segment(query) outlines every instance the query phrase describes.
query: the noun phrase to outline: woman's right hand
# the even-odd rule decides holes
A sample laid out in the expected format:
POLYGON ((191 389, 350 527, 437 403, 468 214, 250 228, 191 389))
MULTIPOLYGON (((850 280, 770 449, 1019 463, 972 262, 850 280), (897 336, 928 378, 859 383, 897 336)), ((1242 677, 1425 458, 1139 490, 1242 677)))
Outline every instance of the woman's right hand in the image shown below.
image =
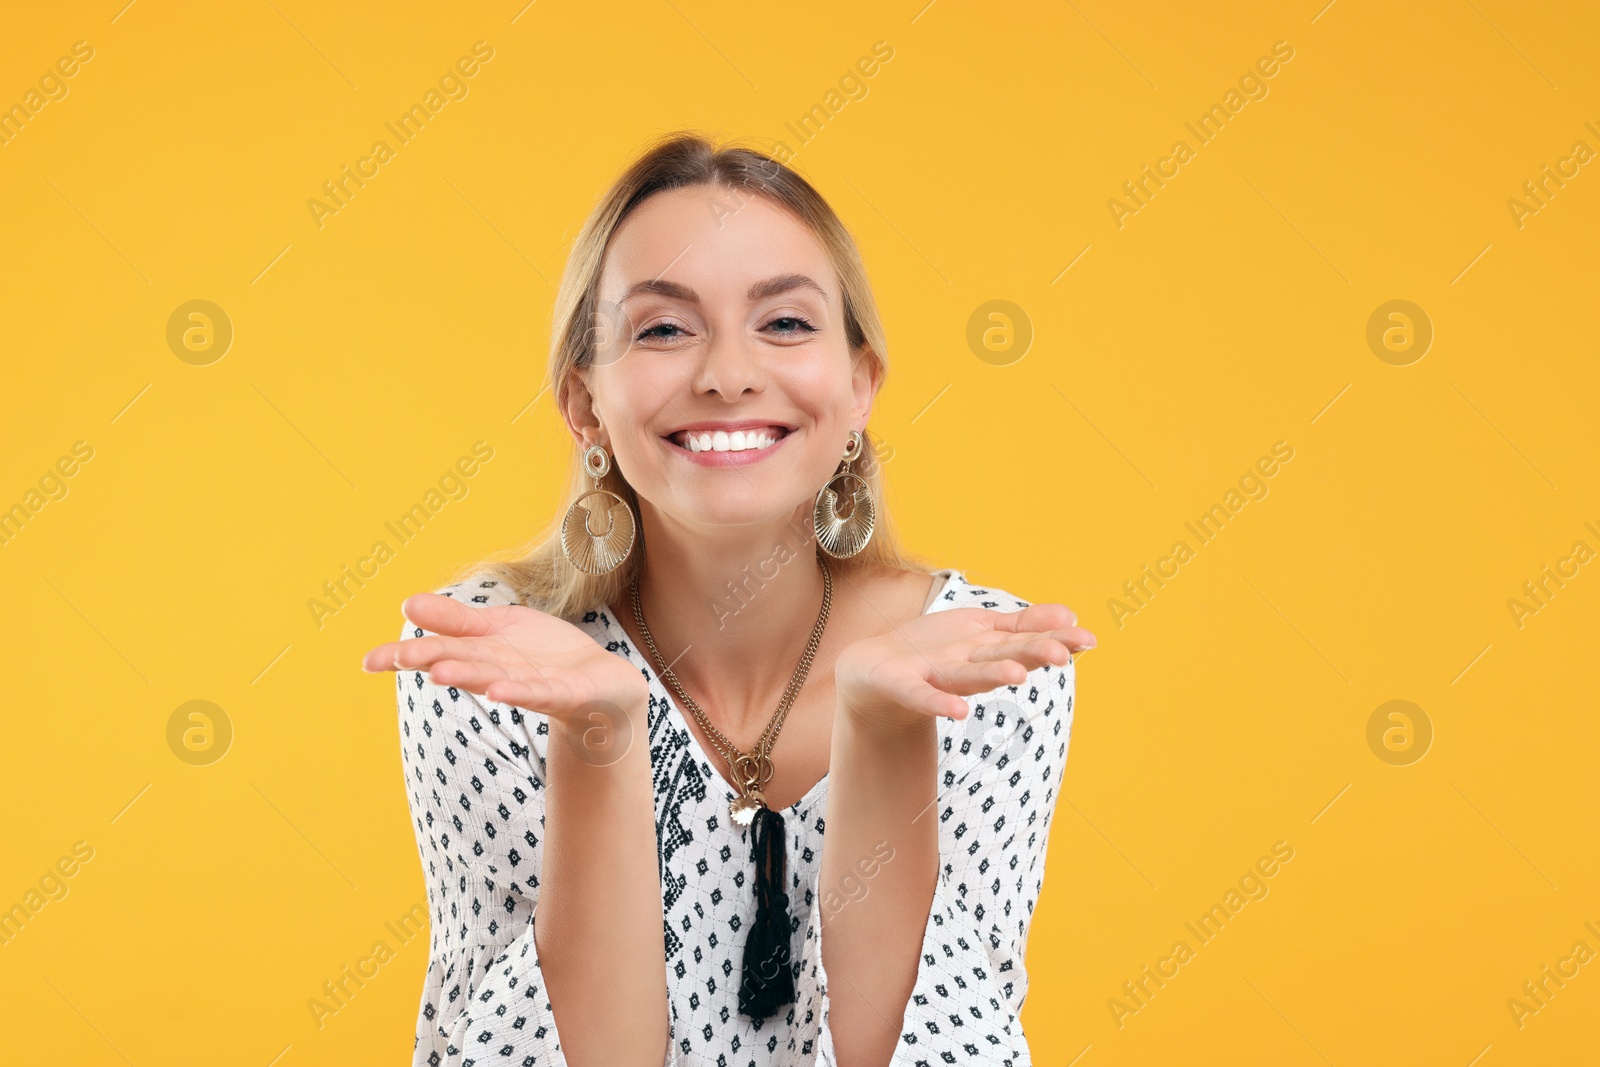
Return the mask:
POLYGON ((362 663, 364 671, 422 670, 436 683, 464 689, 494 701, 541 713, 561 722, 581 724, 591 721, 597 711, 604 717, 638 712, 648 704, 648 685, 642 673, 621 657, 608 652, 578 627, 539 610, 518 605, 475 607, 443 594, 418 593, 401 604, 405 618, 431 634, 385 643, 367 651, 362 663))

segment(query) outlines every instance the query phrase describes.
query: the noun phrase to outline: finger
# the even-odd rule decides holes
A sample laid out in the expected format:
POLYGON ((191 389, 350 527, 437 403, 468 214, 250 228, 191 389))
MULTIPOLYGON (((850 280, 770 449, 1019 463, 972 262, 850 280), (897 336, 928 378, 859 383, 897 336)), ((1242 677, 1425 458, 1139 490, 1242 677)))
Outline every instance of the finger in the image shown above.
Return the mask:
POLYGON ((1051 631, 1048 636, 1065 645, 1073 652, 1080 652, 1096 647, 1098 642, 1096 637, 1092 632, 1080 627, 1069 627, 1061 630, 1051 631))
POLYGON ((480 638, 457 638, 430 634, 426 637, 387 642, 368 651, 362 659, 363 669, 369 672, 388 670, 425 668, 428 664, 443 658, 469 659, 490 662, 500 662, 505 660, 505 649, 480 638))
POLYGON ((362 669, 368 673, 398 669, 394 658, 401 642, 387 642, 368 651, 362 659, 362 669))
POLYGON ((1011 612, 989 611, 995 616, 994 629, 1012 632, 1040 632, 1075 627, 1078 620, 1074 612, 1061 603, 1043 602, 1030 605, 1018 611, 1011 612))
POLYGON ((400 641, 387 642, 368 651, 363 658, 362 665, 366 672, 412 669, 423 667, 432 659, 428 657, 414 658, 409 648, 413 643, 424 639, 411 638, 400 641))
POLYGON ((419 593, 408 597, 402 604, 402 612, 406 619, 422 629, 438 634, 466 637, 483 636, 493 631, 487 613, 495 609, 472 607, 455 598, 436 593, 419 593))
MULTIPOLYGON (((971 710, 962 696, 939 688, 922 679, 918 678, 909 684, 907 691, 895 697, 900 706, 929 715, 963 720, 971 710)), ((980 689, 973 692, 985 691, 980 689)))
POLYGON ((506 671, 497 665, 456 659, 442 659, 432 664, 427 670, 429 677, 437 684, 464 689, 485 696, 490 683, 507 679, 506 671))
POLYGON ((503 650, 478 638, 459 638, 431 634, 425 637, 405 639, 395 644, 392 660, 395 667, 401 669, 425 669, 441 659, 455 659, 482 662, 498 662, 503 650))
POLYGON ((1004 686, 1019 685, 1026 681, 1029 670, 1026 665, 1010 658, 986 662, 961 662, 943 666, 932 680, 941 690, 961 697, 986 693, 1004 686))
POLYGON ((551 715, 558 709, 552 688, 540 681, 521 681, 506 679, 499 679, 489 683, 483 695, 493 702, 511 705, 542 714, 551 715))
MULTIPOLYGON (((1065 640, 1050 633, 1018 633, 1018 635, 974 648, 969 659, 974 662, 991 662, 1000 659, 1018 659, 1025 662, 1031 670, 1046 664, 1063 665, 1072 658, 1075 649, 1065 640)), ((1053 633, 1070 633, 1070 630, 1057 630, 1053 633)))
POLYGON ((1026 634, 1017 634, 1018 638, 1030 636, 1050 638, 1065 645, 1074 652, 1086 650, 1097 646, 1097 638, 1091 631, 1074 626, 1045 631, 1030 635, 1026 634))

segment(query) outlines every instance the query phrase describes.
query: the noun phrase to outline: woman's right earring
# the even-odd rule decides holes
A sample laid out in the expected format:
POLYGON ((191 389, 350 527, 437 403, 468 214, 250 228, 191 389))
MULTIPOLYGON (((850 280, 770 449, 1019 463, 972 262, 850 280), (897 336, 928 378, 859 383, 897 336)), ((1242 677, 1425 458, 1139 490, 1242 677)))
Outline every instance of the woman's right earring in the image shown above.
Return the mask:
POLYGON ((814 505, 814 530, 818 545, 828 555, 835 558, 847 558, 861 551, 872 537, 875 521, 875 509, 870 486, 864 479, 850 471, 850 466, 864 449, 864 437, 860 431, 852 430, 840 470, 819 490, 814 505), (842 518, 838 512, 838 504, 847 495, 850 502, 850 512, 842 518), (839 490, 834 488, 835 483, 840 483, 839 490))
POLYGON ((562 549, 569 562, 579 570, 592 575, 604 574, 618 567, 631 553, 635 542, 636 524, 631 508, 619 495, 600 488, 601 479, 611 468, 611 459, 602 446, 594 445, 585 450, 584 459, 586 471, 594 480, 594 488, 580 495, 567 510, 562 526, 562 549), (594 528, 596 517, 603 517, 606 525, 598 531, 594 528))

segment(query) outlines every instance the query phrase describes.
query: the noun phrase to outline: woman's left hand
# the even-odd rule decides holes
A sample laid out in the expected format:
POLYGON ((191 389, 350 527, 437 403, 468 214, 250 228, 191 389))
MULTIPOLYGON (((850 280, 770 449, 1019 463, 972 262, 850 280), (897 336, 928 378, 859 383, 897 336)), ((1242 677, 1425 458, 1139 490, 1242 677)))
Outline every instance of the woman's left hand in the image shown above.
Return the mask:
POLYGON ((842 651, 836 663, 835 676, 840 711, 875 725, 912 725, 939 715, 962 719, 970 711, 964 697, 1022 683, 1030 672, 1046 664, 1065 665, 1074 653, 1093 648, 1097 641, 1092 633, 1077 626, 1077 615, 1060 603, 1037 603, 1012 613, 982 608, 953 608, 926 614, 885 634, 851 644, 842 651))

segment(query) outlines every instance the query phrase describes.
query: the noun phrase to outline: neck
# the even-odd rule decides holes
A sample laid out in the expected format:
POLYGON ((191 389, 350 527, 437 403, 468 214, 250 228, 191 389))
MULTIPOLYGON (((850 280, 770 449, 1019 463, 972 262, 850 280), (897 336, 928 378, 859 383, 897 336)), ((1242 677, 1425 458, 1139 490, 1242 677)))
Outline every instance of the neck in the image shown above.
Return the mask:
MULTIPOLYGON (((639 578, 640 598, 648 628, 660 655, 704 712, 737 744, 755 740, 772 717, 795 672, 822 608, 824 582, 811 525, 811 504, 807 502, 786 523, 738 528, 727 535, 668 529, 646 511, 643 543, 649 546, 648 562, 639 578)), ((840 564, 830 561, 835 591, 827 628, 832 630, 840 614, 840 564)), ((634 623, 632 600, 626 595, 612 609, 634 623)), ((806 689, 822 679, 807 675, 806 689)))

